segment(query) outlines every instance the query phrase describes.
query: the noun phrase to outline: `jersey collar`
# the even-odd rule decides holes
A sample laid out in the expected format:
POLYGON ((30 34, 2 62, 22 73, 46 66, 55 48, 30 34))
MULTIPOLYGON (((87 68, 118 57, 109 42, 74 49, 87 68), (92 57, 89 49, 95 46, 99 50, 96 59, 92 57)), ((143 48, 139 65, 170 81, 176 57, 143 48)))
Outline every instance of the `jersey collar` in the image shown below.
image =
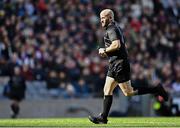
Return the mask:
POLYGON ((106 30, 111 26, 116 24, 115 21, 110 23, 109 23, 107 27, 105 28, 106 30))

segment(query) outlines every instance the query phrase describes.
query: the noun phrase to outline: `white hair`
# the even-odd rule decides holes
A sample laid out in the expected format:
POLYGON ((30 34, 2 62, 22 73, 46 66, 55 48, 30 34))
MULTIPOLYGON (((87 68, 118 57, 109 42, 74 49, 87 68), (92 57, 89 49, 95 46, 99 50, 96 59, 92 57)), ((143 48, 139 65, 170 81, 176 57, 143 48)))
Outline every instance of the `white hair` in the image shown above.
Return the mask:
POLYGON ((101 11, 100 16, 102 14, 109 15, 112 19, 113 22, 114 20, 114 12, 110 9, 105 9, 101 11))

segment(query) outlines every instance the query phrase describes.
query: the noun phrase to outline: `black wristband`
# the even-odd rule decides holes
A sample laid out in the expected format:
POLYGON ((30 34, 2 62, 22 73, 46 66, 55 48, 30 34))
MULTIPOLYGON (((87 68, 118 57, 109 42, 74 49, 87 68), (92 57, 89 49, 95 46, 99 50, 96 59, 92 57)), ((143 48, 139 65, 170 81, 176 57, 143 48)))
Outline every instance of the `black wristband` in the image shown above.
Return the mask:
POLYGON ((105 54, 106 52, 106 47, 104 50, 105 54))

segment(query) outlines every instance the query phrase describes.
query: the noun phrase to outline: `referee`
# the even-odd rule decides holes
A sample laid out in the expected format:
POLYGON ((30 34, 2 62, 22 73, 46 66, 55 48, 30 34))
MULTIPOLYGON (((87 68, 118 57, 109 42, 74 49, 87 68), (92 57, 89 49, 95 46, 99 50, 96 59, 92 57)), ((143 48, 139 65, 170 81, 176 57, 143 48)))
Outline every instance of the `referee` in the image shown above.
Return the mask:
POLYGON ((112 10, 108 9, 105 9, 101 11, 100 16, 101 24, 103 28, 104 28, 106 32, 104 38, 105 48, 99 48, 99 55, 103 57, 108 57, 109 59, 109 67, 104 87, 104 97, 103 108, 103 112, 99 114, 100 115, 96 117, 94 116, 89 116, 89 120, 94 123, 97 124, 105 124, 109 121, 107 119, 109 111, 110 110, 113 98, 113 92, 114 88, 118 85, 122 91, 125 96, 129 96, 146 94, 150 93, 156 95, 162 96, 165 101, 169 100, 168 99, 168 95, 160 83, 158 85, 154 86, 147 86, 138 88, 134 88, 131 86, 130 73, 130 64, 128 58, 128 54, 126 49, 125 44, 124 36, 121 29, 118 25, 114 20, 114 14, 112 10))

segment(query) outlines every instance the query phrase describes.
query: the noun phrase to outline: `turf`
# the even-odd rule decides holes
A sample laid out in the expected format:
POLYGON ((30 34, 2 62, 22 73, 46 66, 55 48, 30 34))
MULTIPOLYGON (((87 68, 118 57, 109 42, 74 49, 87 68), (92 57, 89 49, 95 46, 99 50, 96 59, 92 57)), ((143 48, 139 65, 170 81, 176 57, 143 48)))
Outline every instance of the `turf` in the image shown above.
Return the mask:
POLYGON ((36 127, 34 128, 41 127, 45 128, 50 127, 69 128, 112 128, 146 128, 150 127, 152 128, 156 127, 157 128, 164 128, 162 127, 171 128, 176 127, 180 128, 180 118, 156 118, 142 118, 133 117, 129 118, 109 118, 109 120, 108 124, 94 124, 90 122, 89 121, 87 118, 55 118, 45 119, 47 118, 39 119, 0 119, 0 127, 36 127))

